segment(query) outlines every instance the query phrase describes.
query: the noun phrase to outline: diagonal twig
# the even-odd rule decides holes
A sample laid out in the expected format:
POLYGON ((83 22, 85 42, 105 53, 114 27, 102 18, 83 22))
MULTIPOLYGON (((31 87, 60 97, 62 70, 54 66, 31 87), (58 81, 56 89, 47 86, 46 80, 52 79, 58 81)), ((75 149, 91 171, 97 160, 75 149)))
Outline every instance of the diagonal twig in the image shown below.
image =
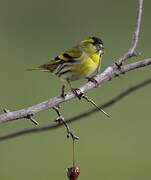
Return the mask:
POLYGON ((82 95, 82 98, 86 100, 86 101, 90 103, 94 106, 97 108, 95 109, 97 109, 107 116, 109 119, 110 117, 110 115, 109 115, 100 107, 91 99, 87 96, 86 95, 82 95))

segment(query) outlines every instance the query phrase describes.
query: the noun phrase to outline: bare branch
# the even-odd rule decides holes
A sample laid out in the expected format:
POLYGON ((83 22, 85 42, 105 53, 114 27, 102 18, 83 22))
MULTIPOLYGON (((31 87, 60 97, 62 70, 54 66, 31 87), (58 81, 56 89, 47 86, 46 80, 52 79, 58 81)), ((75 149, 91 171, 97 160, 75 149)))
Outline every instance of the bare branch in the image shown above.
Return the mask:
MULTIPOLYGON (((0 116, 0 123, 15 120, 27 117, 31 115, 46 109, 54 107, 66 101, 68 101, 74 98, 75 96, 72 92, 68 92, 65 98, 60 97, 62 96, 57 96, 49 100, 33 106, 26 109, 23 109, 18 111, 10 112, 10 111, 1 115, 0 116)), ((104 72, 96 76, 96 79, 101 86, 105 81, 108 81, 117 76, 117 74, 122 74, 135 69, 138 68, 145 67, 143 66, 151 65, 151 58, 150 58, 142 61, 140 61, 126 65, 122 66, 122 68, 120 71, 116 70, 112 67, 111 66, 107 68, 104 72)), ((91 83, 93 82, 89 82, 79 88, 81 92, 85 92, 93 88, 94 88, 95 84, 91 83)))
MULTIPOLYGON (((28 109, 22 109, 17 111, 11 112, 10 111, 6 113, 0 115, 0 123, 11 121, 27 117, 44 110, 50 108, 57 106, 61 103, 68 101, 74 98, 75 98, 75 94, 71 93, 73 92, 68 92, 65 98, 60 97, 62 96, 57 96, 41 103, 27 108, 28 109)), ((129 71, 146 66, 151 65, 151 58, 125 65, 123 65, 120 71, 116 69, 115 69, 111 66, 107 68, 104 72, 96 76, 95 78, 98 82, 100 86, 101 85, 105 82, 108 81, 117 76, 117 74, 123 74, 129 71)), ((78 88, 83 93, 95 87, 95 84, 91 82, 89 82, 84 85, 78 88)))
MULTIPOLYGON (((0 137, 0 141, 4 141, 5 140, 10 139, 24 135, 26 135, 28 134, 42 132, 55 129, 60 127, 64 125, 63 124, 59 124, 54 122, 49 125, 46 125, 41 127, 37 127, 26 129, 20 130, 16 132, 11 133, 2 135, 0 137)), ((148 79, 143 81, 127 89, 113 98, 109 100, 103 104, 99 105, 100 108, 104 108, 104 109, 113 105, 120 101, 127 96, 145 87, 146 86, 151 84, 151 78, 148 79)), ((81 119, 91 115, 94 113, 98 112, 98 110, 97 108, 93 108, 89 110, 85 112, 84 112, 66 120, 65 122, 68 123, 70 123, 81 119)))
POLYGON ((136 20, 134 30, 132 36, 132 40, 131 45, 127 52, 121 57, 116 61, 120 66, 126 59, 127 59, 133 56, 136 56, 137 55, 136 50, 138 42, 140 31, 141 22, 142 16, 143 0, 137 0, 137 9, 136 20))
MULTIPOLYGON (((146 66, 151 65, 151 58, 150 58, 140 61, 126 65, 122 65, 123 62, 127 59, 135 55, 136 55, 136 49, 138 42, 140 30, 141 20, 142 14, 143 0, 137 0, 137 10, 136 21, 134 31, 132 35, 132 40, 131 45, 127 52, 121 57, 111 66, 107 67, 105 71, 103 73, 99 74, 95 77, 96 80, 99 85, 103 85, 103 83, 112 79, 121 74, 123 74, 129 71, 146 66)), ((38 104, 27 108, 12 112, 10 110, 6 110, 4 111, 5 113, 0 115, 0 123, 7 122, 19 119, 26 118, 30 119, 33 123, 38 124, 32 117, 35 114, 46 109, 55 107, 59 105, 59 104, 70 100, 77 97, 72 92, 68 92, 65 98, 63 98, 60 96, 58 96, 38 104)), ((54 123, 48 126, 29 129, 22 130, 17 132, 13 134, 9 134, 0 138, 0 140, 2 140, 13 137, 28 133, 35 132, 37 132, 49 129, 53 129, 62 125, 63 124, 58 124, 54 123)), ((95 87, 95 83, 89 82, 79 88, 78 89, 83 93, 95 87)), ((71 121, 73 120, 71 119, 66 121, 66 122, 71 121)), ((114 99, 115 98, 113 98, 112 103, 114 99)))

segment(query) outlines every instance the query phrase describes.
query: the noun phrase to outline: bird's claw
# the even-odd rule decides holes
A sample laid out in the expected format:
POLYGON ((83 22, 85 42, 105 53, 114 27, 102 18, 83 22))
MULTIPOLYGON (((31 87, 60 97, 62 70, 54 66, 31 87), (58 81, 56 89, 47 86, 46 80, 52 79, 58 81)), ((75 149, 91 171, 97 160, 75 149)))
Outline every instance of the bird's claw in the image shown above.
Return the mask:
POLYGON ((64 92, 63 92, 59 95, 63 98, 65 98, 67 94, 64 92))
POLYGON ((79 101, 83 95, 83 94, 79 88, 71 88, 71 90, 75 95, 77 97, 78 97, 79 101))
POLYGON ((87 80, 95 84, 95 87, 98 87, 99 86, 99 82, 93 77, 86 77, 87 80))

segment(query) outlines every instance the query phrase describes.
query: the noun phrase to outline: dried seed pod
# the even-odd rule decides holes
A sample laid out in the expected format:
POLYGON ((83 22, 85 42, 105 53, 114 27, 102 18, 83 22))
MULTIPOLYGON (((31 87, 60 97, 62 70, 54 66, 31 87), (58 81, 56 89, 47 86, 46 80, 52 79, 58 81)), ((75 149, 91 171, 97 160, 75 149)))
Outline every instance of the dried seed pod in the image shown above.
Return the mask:
POLYGON ((76 180, 78 177, 80 173, 80 171, 79 167, 75 166, 67 168, 67 175, 69 179, 70 180, 76 180))

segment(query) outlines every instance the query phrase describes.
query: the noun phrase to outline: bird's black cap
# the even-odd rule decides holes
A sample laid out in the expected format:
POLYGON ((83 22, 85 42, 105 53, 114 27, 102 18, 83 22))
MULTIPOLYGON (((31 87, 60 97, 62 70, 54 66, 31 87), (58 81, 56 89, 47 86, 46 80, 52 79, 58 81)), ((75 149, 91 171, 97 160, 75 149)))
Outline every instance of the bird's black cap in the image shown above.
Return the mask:
POLYGON ((102 44, 103 46, 103 41, 99 38, 95 36, 92 36, 93 41, 94 39, 94 44, 102 44))

